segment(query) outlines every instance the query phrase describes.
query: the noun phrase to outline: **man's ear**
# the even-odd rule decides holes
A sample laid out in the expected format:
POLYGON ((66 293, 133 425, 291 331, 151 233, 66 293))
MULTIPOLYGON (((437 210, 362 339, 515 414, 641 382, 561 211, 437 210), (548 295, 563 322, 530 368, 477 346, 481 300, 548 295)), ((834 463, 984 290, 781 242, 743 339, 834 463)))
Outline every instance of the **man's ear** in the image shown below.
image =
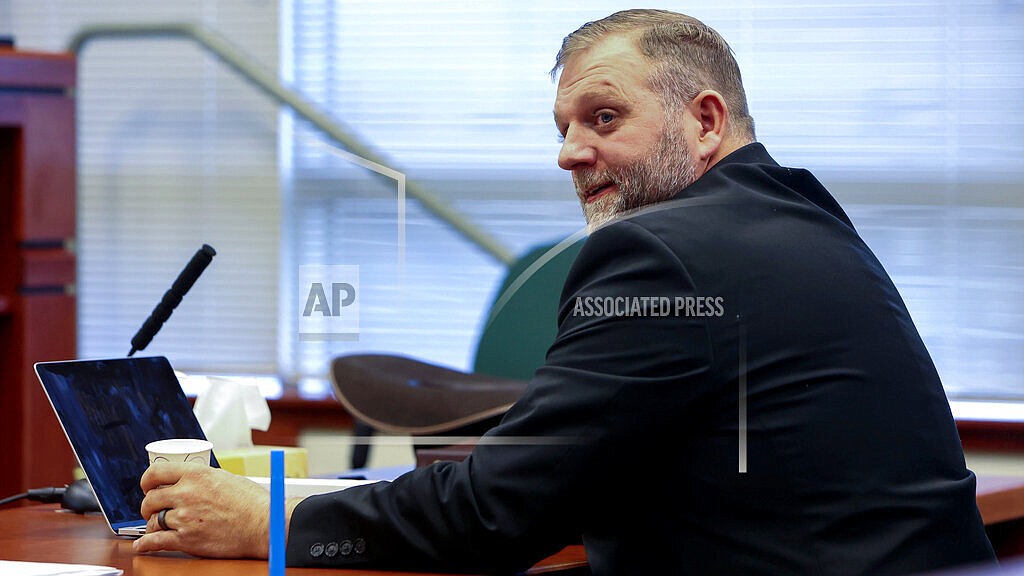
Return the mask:
POLYGON ((703 161, 717 161, 717 155, 725 140, 729 118, 728 108, 722 95, 715 90, 703 90, 690 102, 690 109, 696 124, 696 131, 692 136, 694 140, 694 150, 698 158, 703 161))

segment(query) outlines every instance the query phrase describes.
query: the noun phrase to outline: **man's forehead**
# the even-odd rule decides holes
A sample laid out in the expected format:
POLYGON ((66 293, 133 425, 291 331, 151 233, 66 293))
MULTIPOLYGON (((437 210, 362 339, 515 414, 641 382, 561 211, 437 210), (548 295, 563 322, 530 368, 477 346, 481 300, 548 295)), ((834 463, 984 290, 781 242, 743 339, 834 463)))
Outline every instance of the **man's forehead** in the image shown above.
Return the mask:
POLYGON ((643 77, 649 67, 649 62, 639 51, 633 35, 615 34, 603 38, 568 58, 559 76, 558 85, 560 89, 570 87, 586 77, 594 75, 623 74, 632 77, 643 77))

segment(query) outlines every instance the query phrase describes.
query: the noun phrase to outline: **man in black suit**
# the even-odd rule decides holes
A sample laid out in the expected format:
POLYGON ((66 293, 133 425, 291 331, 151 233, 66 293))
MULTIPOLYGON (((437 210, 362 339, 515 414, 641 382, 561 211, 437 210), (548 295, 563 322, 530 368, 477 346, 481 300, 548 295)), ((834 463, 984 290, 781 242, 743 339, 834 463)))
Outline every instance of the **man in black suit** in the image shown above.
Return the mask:
MULTIPOLYGON (((571 172, 592 232, 565 282, 556 340, 522 398, 463 463, 435 463, 396 480, 289 503, 289 564, 507 572, 522 569, 582 536, 594 574, 903 574, 993 559, 975 503, 975 478, 965 465, 958 437, 937 373, 894 285, 836 202, 809 172, 779 166, 755 140, 738 68, 726 43, 716 32, 692 18, 664 11, 626 11, 585 26, 566 39, 557 59, 558 87, 554 118, 564 140, 558 164, 571 172)), ((176 549, 208 556, 266 555, 266 495, 219 470, 154 465, 143 478, 145 517, 167 508, 164 531, 151 519, 151 533, 136 542, 136 550, 176 549), (225 532, 219 521, 239 529, 225 532)))

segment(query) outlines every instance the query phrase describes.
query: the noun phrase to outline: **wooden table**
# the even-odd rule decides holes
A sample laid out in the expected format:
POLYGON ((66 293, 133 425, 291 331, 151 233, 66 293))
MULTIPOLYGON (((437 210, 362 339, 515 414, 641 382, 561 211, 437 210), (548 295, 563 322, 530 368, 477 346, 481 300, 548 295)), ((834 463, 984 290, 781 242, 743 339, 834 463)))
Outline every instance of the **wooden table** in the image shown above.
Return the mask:
POLYGON ((997 554, 1001 559, 1024 554, 1024 477, 979 476, 978 480, 977 493, 977 503, 989 537, 997 554))
MULTIPOLYGON (((251 560, 224 560, 202 559, 175 553, 136 554, 131 551, 131 540, 115 537, 101 517, 94 515, 85 516, 59 511, 56 505, 33 505, 0 509, 0 559, 43 562, 54 562, 112 566, 123 570, 125 576, 253 576, 267 573, 267 561, 251 560)), ((582 546, 571 546, 534 567, 527 574, 543 574, 557 572, 568 574, 586 567, 585 555, 582 546)), ((338 576, 347 575, 382 576, 408 573, 364 570, 344 570, 325 568, 287 568, 289 576, 338 576)), ((431 576, 424 573, 415 573, 421 576, 431 576)))
MULTIPOLYGON (((200 559, 181 554, 164 553, 139 555, 132 552, 131 541, 115 537, 100 516, 84 516, 58 511, 56 505, 33 505, 0 509, 0 559, 46 562, 62 562, 113 566, 124 570, 125 576, 246 576, 266 573, 266 562, 254 560, 216 560, 200 559)), ((978 481, 977 502, 990 537, 1001 558, 1024 554, 1024 477, 980 477, 978 481)), ((543 574, 557 572, 564 574, 586 573, 586 558, 582 546, 571 546, 531 568, 528 574, 543 574)), ((287 573, 294 576, 339 576, 343 574, 384 576, 406 573, 356 570, 289 568, 287 573)))

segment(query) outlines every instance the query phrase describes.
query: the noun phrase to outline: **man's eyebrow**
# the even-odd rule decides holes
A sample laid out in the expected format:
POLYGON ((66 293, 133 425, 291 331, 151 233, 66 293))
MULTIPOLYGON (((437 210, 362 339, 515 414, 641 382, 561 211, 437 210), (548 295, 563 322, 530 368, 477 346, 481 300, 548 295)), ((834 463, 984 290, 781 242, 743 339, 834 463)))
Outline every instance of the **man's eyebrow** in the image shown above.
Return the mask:
POLYGON ((621 100, 625 97, 622 90, 615 86, 610 84, 602 84, 600 85, 589 89, 581 93, 580 99, 587 100, 610 98, 621 100))

